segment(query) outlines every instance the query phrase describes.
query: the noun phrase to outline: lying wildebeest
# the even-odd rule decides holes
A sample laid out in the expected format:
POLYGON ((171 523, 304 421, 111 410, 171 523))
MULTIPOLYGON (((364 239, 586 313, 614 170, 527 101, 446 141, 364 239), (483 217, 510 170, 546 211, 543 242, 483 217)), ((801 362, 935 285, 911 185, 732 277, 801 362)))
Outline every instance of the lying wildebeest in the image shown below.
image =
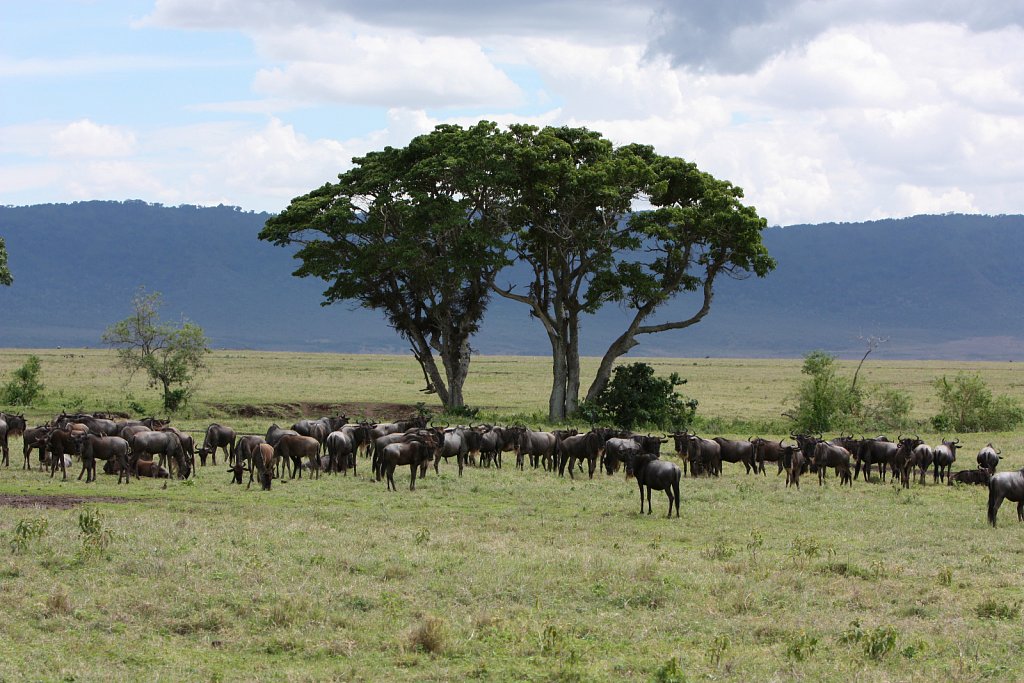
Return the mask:
POLYGON ((51 462, 50 475, 52 479, 58 464, 62 470, 63 480, 67 478, 64 455, 77 455, 81 445, 81 441, 77 439, 73 433, 66 429, 57 429, 51 431, 47 440, 45 450, 49 453, 51 462))
POLYGON ((812 462, 816 467, 819 479, 819 485, 823 485, 825 469, 833 466, 840 477, 840 485, 848 483, 852 488, 852 474, 850 468, 851 455, 847 449, 822 440, 815 445, 812 462))
POLYGON ((414 491, 418 467, 424 469, 431 459, 437 443, 432 436, 412 436, 406 440, 390 444, 384 447, 381 457, 382 463, 381 467, 386 477, 388 490, 398 491, 394 481, 394 473, 397 466, 409 464, 411 472, 410 490, 414 491))
POLYGON ((274 447, 274 458, 280 457, 284 462, 292 464, 290 477, 294 479, 296 471, 300 480, 302 475, 302 458, 308 458, 310 468, 314 470, 318 479, 320 475, 320 464, 319 457, 320 445, 316 438, 291 434, 282 436, 274 447))
POLYGON ((943 480, 949 475, 953 463, 956 459, 956 450, 960 447, 960 443, 957 438, 956 440, 943 440, 941 444, 933 449, 934 460, 933 458, 934 468, 933 483, 943 480))
POLYGON ((948 485, 952 486, 956 482, 965 484, 984 485, 988 485, 990 481, 992 473, 985 469, 976 469, 974 470, 961 470, 951 475, 948 479, 948 485))
POLYGON ((558 455, 559 476, 563 476, 568 462, 570 477, 574 479, 574 467, 577 461, 581 462, 585 459, 588 464, 589 477, 592 479, 598 460, 604 451, 604 442, 598 433, 591 431, 584 434, 578 434, 564 438, 556 438, 556 451, 558 455))
POLYGON ((720 437, 716 437, 712 440, 719 444, 720 448, 720 456, 722 462, 741 463, 745 466, 746 474, 750 474, 751 470, 756 469, 754 466, 754 458, 753 445, 748 441, 731 440, 720 437))
POLYGON ((151 460, 146 460, 140 459, 135 461, 132 467, 137 477, 163 478, 170 479, 170 473, 166 468, 151 460))
POLYGON ((182 479, 187 479, 191 473, 191 466, 183 450, 181 442, 176 433, 160 431, 148 431, 135 434, 129 442, 134 457, 139 458, 144 454, 159 456, 160 465, 166 464, 167 468, 173 472, 172 463, 177 469, 177 476, 182 479))
POLYGON ((987 445, 980 450, 977 456, 977 463, 980 468, 984 468, 990 470, 993 474, 996 472, 1000 459, 1001 451, 997 450, 990 441, 987 445))
POLYGON ((995 528, 998 510, 1004 499, 1017 503, 1017 513, 1019 521, 1024 521, 1024 470, 993 474, 989 482, 988 515, 988 521, 995 528))
POLYGON ((131 474, 129 468, 129 443, 124 439, 117 436, 98 436, 91 433, 81 438, 80 451, 82 459, 82 471, 77 479, 81 480, 82 474, 87 473, 86 483, 94 482, 96 478, 96 459, 112 462, 115 462, 118 470, 118 484, 120 484, 123 478, 130 484, 131 474))
POLYGON ((230 455, 234 450, 236 439, 235 429, 212 422, 207 428, 202 446, 197 451, 202 466, 206 465, 207 455, 212 456, 212 464, 216 467, 216 453, 218 448, 223 449, 225 461, 230 465, 230 455))
POLYGON ((646 486, 646 493, 648 514, 652 514, 651 505, 651 489, 665 490, 669 503, 667 516, 670 517, 674 503, 676 511, 676 516, 679 517, 681 469, 673 463, 660 460, 658 457, 645 453, 630 456, 626 463, 626 474, 635 476, 640 492, 640 514, 644 511, 644 490, 646 486))

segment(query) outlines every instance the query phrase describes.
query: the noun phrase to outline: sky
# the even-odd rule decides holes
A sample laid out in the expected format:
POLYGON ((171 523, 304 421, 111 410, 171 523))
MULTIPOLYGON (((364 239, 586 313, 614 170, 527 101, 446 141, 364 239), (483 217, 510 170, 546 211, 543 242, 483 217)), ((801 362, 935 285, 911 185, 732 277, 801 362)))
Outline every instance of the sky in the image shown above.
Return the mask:
POLYGON ((398 146, 444 122, 468 125, 480 120, 589 127, 618 144, 645 143, 744 188, 746 199, 773 225, 856 221, 945 212, 1001 214, 1024 212, 1024 12, 1023 0, 528 0, 492 2, 485 0, 34 0, 30 3, 1 0, 0 5, 0 205, 19 205, 99 199, 136 199, 169 205, 233 205, 256 211, 281 212, 293 198, 336 178, 355 157, 388 145, 398 146))

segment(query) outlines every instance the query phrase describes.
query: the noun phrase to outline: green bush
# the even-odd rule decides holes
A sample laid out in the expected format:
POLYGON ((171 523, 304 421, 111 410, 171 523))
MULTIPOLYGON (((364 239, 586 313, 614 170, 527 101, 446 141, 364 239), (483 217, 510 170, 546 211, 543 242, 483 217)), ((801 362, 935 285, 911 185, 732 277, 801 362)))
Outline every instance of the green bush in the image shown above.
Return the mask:
POLYGON ((1009 431, 1015 429, 1024 419, 1024 408, 1013 398, 1007 395, 993 396, 992 392, 978 373, 970 374, 961 372, 951 381, 944 376, 934 381, 941 407, 940 413, 932 418, 932 424, 939 432, 956 432, 1009 431))
POLYGON ((42 398, 44 386, 39 379, 41 371, 41 362, 38 356, 30 355, 25 364, 13 372, 13 379, 0 390, 0 402, 12 405, 29 406, 42 398))
POLYGON ((644 426, 668 430, 686 429, 693 421, 699 403, 693 399, 687 399, 676 392, 676 388, 687 382, 674 372, 667 378, 656 377, 653 368, 645 363, 634 363, 614 368, 612 377, 604 391, 592 403, 583 402, 577 412, 577 416, 593 424, 607 422, 628 430, 644 426))

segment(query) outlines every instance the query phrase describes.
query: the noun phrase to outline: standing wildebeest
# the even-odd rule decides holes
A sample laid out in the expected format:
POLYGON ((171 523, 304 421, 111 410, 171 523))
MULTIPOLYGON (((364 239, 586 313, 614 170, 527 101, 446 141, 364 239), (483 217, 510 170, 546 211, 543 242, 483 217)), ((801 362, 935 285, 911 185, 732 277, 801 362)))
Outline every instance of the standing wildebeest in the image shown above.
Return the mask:
POLYGON ((559 475, 564 476, 566 464, 568 461, 570 477, 574 479, 574 467, 577 461, 587 460, 589 476, 592 480, 599 458, 602 454, 604 449, 604 442, 597 432, 591 431, 584 434, 578 434, 564 438, 556 438, 556 450, 559 460, 559 475))
POLYGON ((892 460, 893 474, 893 478, 899 475, 900 483, 903 488, 910 488, 911 473, 916 463, 915 456, 918 447, 924 444, 919 438, 899 438, 896 452, 892 460))
POLYGON ((429 462, 437 444, 434 433, 426 436, 412 435, 407 440, 392 443, 384 447, 381 457, 381 468, 386 476, 388 490, 398 491, 394 481, 394 473, 397 466, 409 464, 411 472, 410 490, 414 492, 418 466, 423 470, 429 462))
POLYGON ((802 451, 796 446, 790 446, 784 447, 783 456, 779 459, 780 465, 785 465, 786 475, 786 487, 794 484, 798 490, 800 488, 799 483, 800 475, 807 469, 807 462, 802 451))
POLYGON ((1018 503, 1017 507, 1018 521, 1024 521, 1024 469, 1016 471, 993 474, 989 482, 988 515, 988 521, 995 528, 998 510, 1004 499, 1018 503))
POLYGON ((886 469, 893 460, 898 445, 891 442, 883 436, 873 438, 869 438, 861 440, 859 449, 856 453, 855 479, 860 470, 864 472, 865 481, 870 482, 872 464, 878 464, 880 481, 884 483, 886 476, 886 469))
POLYGON ((9 437, 14 436, 23 435, 27 426, 26 422, 23 415, 4 413, 0 412, 0 450, 2 450, 2 458, 0 461, 5 466, 9 466, 9 437))
POLYGON ((526 427, 513 427, 516 443, 516 467, 520 470, 524 469, 524 455, 528 455, 532 466, 536 469, 540 458, 552 459, 555 452, 555 434, 548 432, 535 432, 526 427))
POLYGON ((950 441, 944 439, 941 444, 933 449, 934 461, 934 468, 933 483, 946 478, 950 473, 952 464, 956 459, 956 451, 960 446, 959 439, 950 441))
POLYGON ((66 462, 63 455, 75 455, 79 453, 80 443, 70 430, 57 428, 51 431, 47 440, 45 449, 50 455, 51 464, 50 471, 50 477, 52 478, 59 463, 59 465, 62 471, 63 479, 66 480, 66 462))
POLYGON ((995 474, 1000 459, 1001 451, 997 450, 990 441, 985 447, 980 450, 977 456, 977 463, 980 468, 988 469, 991 473, 995 474))
POLYGON ((265 442, 275 447, 281 438, 286 435, 298 435, 298 433, 293 430, 288 430, 280 428, 275 422, 268 429, 265 439, 265 442))
POLYGON ((230 465, 230 455, 234 450, 236 439, 236 432, 232 428, 215 423, 211 423, 205 432, 203 444, 197 452, 200 458, 201 465, 205 467, 207 456, 212 455, 212 464, 216 467, 216 453, 218 448, 223 450, 225 461, 230 465))
POLYGON ((435 470, 435 474, 439 474, 439 462, 442 457, 446 460, 454 455, 457 459, 459 476, 462 476, 469 445, 464 436, 464 428, 447 428, 447 429, 435 431, 438 436, 439 445, 434 453, 433 465, 435 470))
POLYGON ((345 425, 340 430, 332 431, 326 439, 325 444, 328 455, 328 461, 327 472, 342 471, 346 476, 350 465, 353 469, 353 474, 356 475, 356 454, 359 446, 368 434, 367 428, 360 425, 345 425))
POLYGON ((301 480, 302 460, 303 456, 308 458, 310 468, 315 470, 317 479, 320 475, 320 462, 319 458, 320 444, 315 438, 296 434, 282 436, 274 447, 274 458, 280 457, 286 463, 290 462, 292 466, 290 476, 294 479, 296 470, 301 480))
POLYGON ((492 426, 488 428, 485 425, 485 429, 482 433, 480 450, 481 458, 481 465, 489 465, 492 461, 499 470, 502 466, 502 452, 515 450, 514 432, 509 428, 505 428, 492 426))
POLYGON ((777 474, 782 472, 785 468, 783 461, 783 439, 777 442, 759 437, 751 437, 749 440, 752 446, 754 457, 755 467, 755 471, 766 475, 764 465, 765 461, 774 462, 778 464, 778 470, 777 474))
POLYGON ((118 484, 120 484, 123 478, 130 484, 131 474, 129 468, 129 443, 124 439, 117 436, 100 436, 90 433, 82 438, 80 449, 83 467, 78 479, 80 480, 83 474, 88 472, 86 483, 94 482, 96 478, 96 459, 115 463, 118 473, 118 484))
POLYGON ((39 449, 39 460, 41 472, 44 463, 47 459, 46 445, 51 428, 48 424, 43 426, 26 429, 22 436, 23 440, 23 454, 24 460, 23 469, 27 469, 31 470, 30 458, 32 450, 39 449))
POLYGON ((183 450, 181 442, 176 433, 160 431, 147 431, 135 434, 129 442, 134 459, 140 458, 143 453, 151 455, 159 455, 159 465, 166 465, 170 471, 172 463, 177 466, 177 476, 182 479, 187 479, 191 472, 191 466, 183 450))
POLYGON ((690 465, 690 476, 707 475, 721 476, 722 471, 721 456, 721 447, 716 441, 702 438, 695 434, 687 436, 687 455, 690 465))
POLYGON ((644 489, 646 489, 648 515, 652 513, 651 506, 651 489, 665 490, 669 503, 667 516, 670 517, 674 503, 676 511, 676 516, 679 517, 681 469, 673 463, 660 460, 658 457, 645 453, 630 456, 626 463, 626 474, 635 476, 639 487, 640 495, 640 513, 643 514, 644 502, 644 489))
POLYGON ((814 448, 812 462, 816 467, 819 479, 819 485, 823 485, 825 469, 829 467, 834 467, 840 477, 840 485, 847 483, 852 487, 852 475, 850 468, 851 455, 847 449, 825 441, 819 441, 814 448))
POLYGON ((620 462, 625 462, 629 456, 644 453, 660 458, 660 447, 669 440, 651 435, 630 434, 611 430, 594 430, 601 433, 604 440, 604 451, 603 462, 608 475, 612 475, 617 469, 620 462))
POLYGON ((716 437, 712 440, 719 444, 720 450, 721 462, 740 463, 744 464, 748 475, 754 467, 754 460, 753 445, 748 441, 731 440, 720 437, 716 437))
POLYGON ((156 431, 169 432, 174 433, 179 439, 183 453, 189 465, 192 476, 196 476, 195 451, 194 439, 191 434, 182 431, 171 425, 165 425, 156 431))

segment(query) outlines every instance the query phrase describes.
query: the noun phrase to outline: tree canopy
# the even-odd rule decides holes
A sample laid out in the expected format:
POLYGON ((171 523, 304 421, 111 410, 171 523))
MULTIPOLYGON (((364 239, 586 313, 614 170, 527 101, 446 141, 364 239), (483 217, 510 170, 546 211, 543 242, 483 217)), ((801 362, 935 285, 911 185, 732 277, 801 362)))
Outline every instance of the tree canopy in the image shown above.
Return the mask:
POLYGON ((141 370, 148 375, 150 386, 162 388, 164 409, 173 411, 184 405, 190 394, 190 383, 198 370, 204 366, 204 357, 210 351, 208 341, 201 327, 187 321, 177 326, 159 320, 158 311, 161 305, 160 292, 147 293, 141 287, 132 299, 133 314, 109 326, 102 336, 103 342, 117 349, 120 363, 131 373, 141 370))

